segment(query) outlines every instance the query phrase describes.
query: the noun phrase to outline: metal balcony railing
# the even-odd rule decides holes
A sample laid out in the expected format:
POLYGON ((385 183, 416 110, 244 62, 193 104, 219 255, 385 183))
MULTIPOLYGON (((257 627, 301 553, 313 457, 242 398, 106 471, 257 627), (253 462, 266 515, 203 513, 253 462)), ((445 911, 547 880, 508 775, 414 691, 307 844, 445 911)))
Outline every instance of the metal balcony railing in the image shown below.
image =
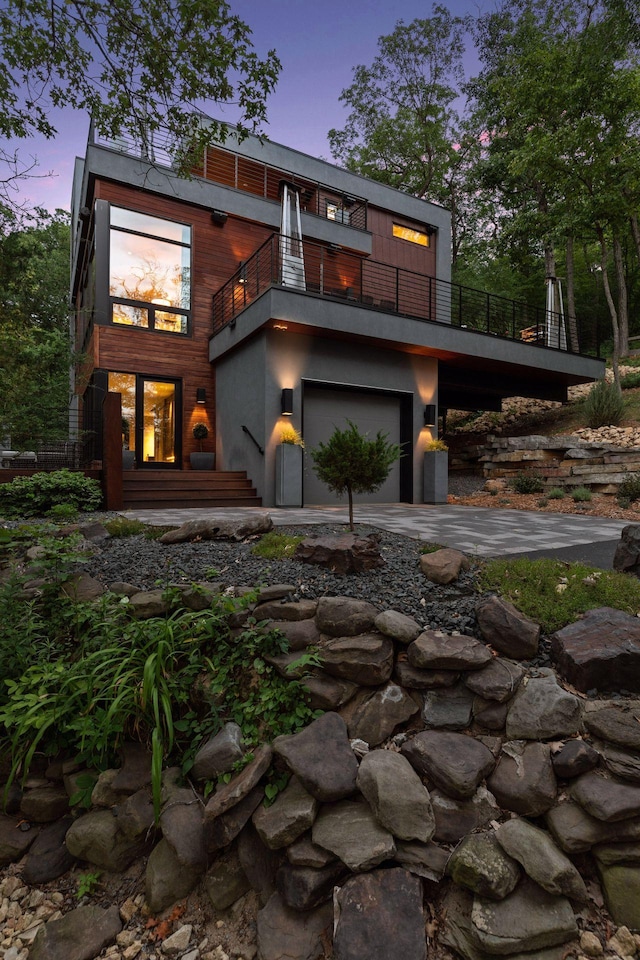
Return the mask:
MULTIPOLYGON (((599 356, 598 330, 578 322, 575 342, 557 315, 547 324, 545 309, 414 272, 356 256, 344 251, 304 241, 305 287, 289 287, 299 292, 353 304, 426 323, 442 323, 504 339, 592 356, 599 356)), ((234 322, 238 315, 270 287, 290 288, 282 281, 279 235, 274 234, 251 256, 213 296, 213 335, 234 322)))

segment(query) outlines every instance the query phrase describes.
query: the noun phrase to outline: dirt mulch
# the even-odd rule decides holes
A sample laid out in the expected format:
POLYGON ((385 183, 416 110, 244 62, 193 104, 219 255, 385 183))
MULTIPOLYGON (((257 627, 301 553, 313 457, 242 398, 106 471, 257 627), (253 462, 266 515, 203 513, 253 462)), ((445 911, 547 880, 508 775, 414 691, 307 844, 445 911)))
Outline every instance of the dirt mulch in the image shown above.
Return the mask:
POLYGON ((465 496, 448 496, 448 504, 497 509, 512 509, 561 514, 569 514, 619 520, 630 523, 640 523, 640 502, 635 502, 627 509, 620 508, 614 496, 593 494, 591 501, 576 503, 569 495, 559 499, 547 499, 541 494, 517 494, 509 490, 495 494, 481 491, 465 496))

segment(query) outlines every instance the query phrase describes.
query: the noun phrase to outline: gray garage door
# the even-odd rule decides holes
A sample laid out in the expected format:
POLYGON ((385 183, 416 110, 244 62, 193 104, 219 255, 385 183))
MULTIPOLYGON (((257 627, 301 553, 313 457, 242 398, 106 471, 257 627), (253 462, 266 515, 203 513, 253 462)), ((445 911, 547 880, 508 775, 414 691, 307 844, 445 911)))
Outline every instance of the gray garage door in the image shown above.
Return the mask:
MULTIPOLYGON (((400 443, 400 398, 363 392, 306 387, 304 391, 304 407, 303 411, 305 447, 304 500, 306 505, 347 503, 346 494, 341 502, 320 482, 313 469, 313 463, 308 451, 327 441, 336 429, 346 429, 348 419, 356 424, 361 433, 367 433, 373 439, 379 430, 388 435, 388 442, 400 443)), ((354 501, 383 503, 400 502, 400 479, 399 462, 395 461, 388 478, 378 491, 370 495, 354 495, 354 501)))

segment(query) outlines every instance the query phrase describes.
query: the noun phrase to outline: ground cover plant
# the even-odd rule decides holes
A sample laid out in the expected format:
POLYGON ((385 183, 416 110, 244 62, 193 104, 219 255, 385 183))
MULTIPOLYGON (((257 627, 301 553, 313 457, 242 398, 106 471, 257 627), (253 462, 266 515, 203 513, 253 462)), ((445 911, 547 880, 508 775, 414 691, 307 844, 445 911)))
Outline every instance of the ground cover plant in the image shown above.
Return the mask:
POLYGON ((260 538, 257 544, 252 549, 253 554, 264 559, 279 559, 293 556, 298 545, 304 540, 304 536, 294 536, 271 531, 260 538))
POLYGON ((44 516, 57 507, 64 505, 67 509, 91 511, 100 506, 102 498, 99 482, 79 473, 66 470, 35 473, 31 476, 20 476, 7 483, 0 484, 0 515, 8 519, 17 519, 44 516))

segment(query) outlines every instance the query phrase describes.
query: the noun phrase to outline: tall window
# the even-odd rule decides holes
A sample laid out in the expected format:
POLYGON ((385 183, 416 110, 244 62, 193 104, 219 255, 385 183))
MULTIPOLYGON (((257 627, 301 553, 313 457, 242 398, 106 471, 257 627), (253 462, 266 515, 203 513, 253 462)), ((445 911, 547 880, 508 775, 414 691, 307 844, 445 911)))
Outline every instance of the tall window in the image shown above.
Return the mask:
POLYGON ((179 334, 188 334, 191 303, 191 228, 186 225, 125 209, 111 206, 110 211, 110 293, 112 308, 111 319, 115 323, 179 334))

